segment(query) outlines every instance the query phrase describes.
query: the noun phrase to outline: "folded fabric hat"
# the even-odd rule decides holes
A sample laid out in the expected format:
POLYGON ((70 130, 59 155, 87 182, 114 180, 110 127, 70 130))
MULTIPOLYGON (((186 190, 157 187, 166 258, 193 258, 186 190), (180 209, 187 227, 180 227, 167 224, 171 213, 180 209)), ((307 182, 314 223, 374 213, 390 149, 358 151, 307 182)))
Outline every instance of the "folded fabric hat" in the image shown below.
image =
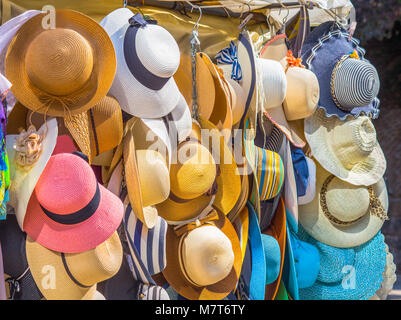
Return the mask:
POLYGON ((360 245, 368 241, 378 233, 387 217, 388 205, 388 196, 386 186, 383 179, 368 187, 351 185, 339 179, 325 170, 318 164, 316 164, 316 195, 312 202, 299 206, 299 220, 305 230, 312 236, 319 241, 328 245, 341 248, 348 248, 360 245))
POLYGON ((276 239, 279 245, 280 251, 280 270, 277 279, 273 282, 265 286, 265 300, 274 300, 278 292, 280 283, 281 281, 284 263, 286 243, 287 239, 286 232, 287 234, 286 219, 286 214, 284 205, 284 201, 280 198, 279 204, 269 227, 267 230, 263 231, 263 234, 271 236, 276 239))
POLYGON ((167 265, 163 272, 164 276, 168 282, 179 294, 188 299, 194 300, 215 299, 222 299, 228 295, 235 287, 239 277, 242 262, 241 253, 241 249, 238 237, 234 228, 225 215, 213 209, 205 218, 188 224, 175 227, 169 226, 167 233, 167 265))
MULTIPOLYGON (((199 162, 198 156, 190 158, 185 165, 179 163, 173 166, 171 172, 172 178, 171 187, 171 191, 179 194, 172 195, 172 192, 166 201, 156 206, 160 215, 170 223, 179 223, 192 220, 201 214, 209 204, 225 214, 228 214, 233 208, 237 202, 241 191, 241 180, 236 163, 230 150, 224 140, 223 136, 214 124, 200 117, 198 123, 194 122, 191 136, 202 143, 189 140, 186 144, 200 150, 205 150, 201 153, 205 155, 204 164, 200 167, 195 163, 199 162), (189 179, 193 180, 196 176, 201 168, 206 170, 207 175, 202 174, 194 184, 199 184, 195 189, 193 184, 188 183, 189 179), (185 169, 185 166, 192 173, 183 175, 179 172, 185 169), (185 187, 186 193, 181 192, 180 186, 185 187), (213 185, 213 190, 208 192, 213 185), (209 149, 205 148, 206 145, 209 149), (198 180, 203 182, 199 183, 198 180)), ((184 153, 184 161, 186 157, 184 153)))
POLYGON ((359 46, 359 41, 351 37, 348 31, 331 21, 324 23, 317 27, 309 34, 305 40, 302 52, 302 58, 307 68, 314 72, 318 79, 320 87, 320 97, 318 107, 324 109, 328 117, 335 116, 343 121, 349 115, 357 117, 362 113, 377 119, 379 111, 379 101, 377 98, 380 86, 380 81, 375 67, 364 58, 365 50, 359 46))
POLYGON ((33 126, 29 127, 27 131, 23 131, 18 135, 6 135, 6 148, 8 156, 10 169, 10 176, 11 182, 9 190, 9 204, 15 209, 15 213, 19 226, 23 230, 24 220, 26 213, 29 200, 39 179, 51 156, 56 145, 58 130, 56 119, 50 119, 42 125, 38 132, 33 126))
POLYGON ((139 13, 134 15, 132 11, 127 8, 120 8, 107 15, 100 23, 109 35, 114 46, 117 58, 117 71, 109 93, 119 101, 123 110, 137 117, 150 118, 159 118, 171 112, 177 104, 180 94, 173 77, 179 66, 180 60, 180 54, 178 46, 172 35, 165 29, 157 24, 156 20, 147 20, 139 13))
POLYGON ((25 218, 23 228, 32 239, 47 248, 58 252, 75 253, 92 249, 109 238, 120 225, 123 214, 123 205, 120 199, 97 182, 95 175, 88 163, 80 157, 73 154, 62 153, 55 155, 50 158, 37 183, 29 201, 25 218))
POLYGON ((335 117, 327 118, 323 110, 318 110, 315 114, 305 120, 305 135, 311 149, 312 156, 328 171, 339 178, 351 184, 368 186, 376 183, 382 178, 386 168, 386 160, 377 139, 375 127, 369 117, 363 116, 350 120, 344 122, 335 117))
POLYGON ((8 215, 6 221, 0 221, 0 238, 3 257, 5 282, 6 284, 7 298, 11 300, 40 300, 43 296, 36 285, 27 261, 25 244, 26 234, 22 232, 17 222, 16 216, 13 214, 13 210, 11 210, 8 215))
POLYGON ((13 83, 12 91, 19 102, 31 110, 54 116, 74 115, 86 111, 97 103, 106 95, 113 81, 116 69, 116 56, 110 38, 100 25, 89 17, 76 11, 62 9, 58 9, 54 12, 58 27, 51 29, 43 29, 42 22, 47 13, 41 13, 33 17, 23 24, 11 42, 6 55, 5 66, 6 77, 13 83))
POLYGON ((336 248, 324 244, 316 240, 310 236, 300 226, 299 231, 299 238, 315 246, 319 250, 320 258, 320 265, 319 274, 317 280, 313 286, 306 288, 300 289, 300 298, 303 300, 366 300, 374 294, 382 282, 383 278, 382 274, 385 269, 386 261, 386 256, 385 245, 383 235, 379 232, 369 241, 362 245, 347 249, 336 248))
POLYGON ((316 166, 314 161, 310 158, 305 156, 306 161, 308 169, 308 176, 306 188, 305 193, 306 194, 302 196, 298 196, 298 205, 304 205, 310 202, 314 199, 315 195, 316 187, 316 166))
POLYGON ((89 300, 93 299, 97 288, 96 284, 112 277, 117 273, 121 266, 123 254, 122 247, 118 234, 115 231, 108 239, 94 248, 83 252, 75 253, 70 253, 56 252, 48 249, 35 242, 28 236, 26 240, 26 252, 29 265, 34 279, 44 297, 48 300, 89 300))

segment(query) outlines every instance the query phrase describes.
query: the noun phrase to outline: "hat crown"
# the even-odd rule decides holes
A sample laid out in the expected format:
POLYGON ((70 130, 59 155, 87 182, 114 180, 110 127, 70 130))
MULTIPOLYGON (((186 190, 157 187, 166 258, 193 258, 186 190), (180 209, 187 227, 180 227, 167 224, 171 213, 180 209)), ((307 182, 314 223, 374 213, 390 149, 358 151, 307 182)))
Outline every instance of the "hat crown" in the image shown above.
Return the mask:
POLYGON ((380 82, 377 71, 373 65, 366 61, 352 58, 347 58, 341 64, 338 70, 332 70, 335 74, 334 89, 335 97, 341 106, 347 109, 369 105, 378 94, 380 87, 380 82))
POLYGON ((377 143, 376 131, 373 124, 367 116, 362 116, 354 120, 347 121, 334 127, 333 142, 333 150, 335 150, 337 156, 346 169, 350 169, 357 163, 366 158, 374 149, 377 143))
POLYGON ((181 255, 182 253, 183 266, 187 275, 191 281, 197 285, 202 286, 211 285, 220 281, 227 277, 232 269, 234 262, 234 255, 231 242, 227 236, 216 226, 209 225, 196 228, 189 233, 183 241, 181 255))
POLYGON ((61 28, 43 31, 31 43, 28 47, 25 58, 26 71, 29 78, 33 85, 39 89, 52 95, 61 96, 73 93, 83 87, 90 77, 94 66, 92 47, 84 37, 74 30, 61 28))
POLYGON ((92 250, 90 250, 75 254, 65 254, 67 264, 70 271, 74 278, 82 284, 90 286, 108 279, 117 273, 122 263, 122 246, 117 232, 114 232, 112 236, 92 250))
POLYGON ((47 210, 55 214, 64 215, 70 214, 76 212, 86 206, 93 198, 97 189, 97 181, 94 173, 88 163, 78 156, 72 154, 63 153, 51 156, 35 188, 35 194, 39 203, 47 210))
POLYGON ((284 70, 283 66, 278 62, 273 60, 259 58, 257 61, 259 68, 265 97, 264 106, 265 109, 269 109, 274 108, 280 106, 283 102, 285 98, 287 91, 287 79, 284 70))
POLYGON ((178 46, 174 38, 167 30, 160 26, 147 24, 144 28, 139 29, 135 40, 136 48, 136 53, 139 59, 146 69, 155 75, 164 78, 169 78, 173 76, 179 67, 180 59, 180 54, 178 46))
POLYGON ((326 199, 327 208, 330 214, 339 220, 345 222, 351 222, 363 216, 368 212, 369 206, 369 193, 366 187, 362 186, 355 186, 347 183, 335 177, 329 184, 327 188, 326 199), (358 202, 354 200, 358 198, 358 202))

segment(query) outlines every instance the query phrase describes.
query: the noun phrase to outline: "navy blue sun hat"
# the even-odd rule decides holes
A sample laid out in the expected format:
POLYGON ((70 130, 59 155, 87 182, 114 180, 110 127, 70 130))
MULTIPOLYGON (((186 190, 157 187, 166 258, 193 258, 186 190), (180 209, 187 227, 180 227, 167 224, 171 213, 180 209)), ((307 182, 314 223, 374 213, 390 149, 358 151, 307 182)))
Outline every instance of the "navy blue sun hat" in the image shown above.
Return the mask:
POLYGON ((314 72, 319 81, 320 91, 320 96, 318 107, 325 109, 327 117, 336 116, 341 120, 345 120, 347 116, 351 115, 357 117, 362 114, 370 116, 374 119, 378 117, 379 113, 379 100, 377 96, 380 86, 380 81, 376 69, 368 60, 364 58, 365 50, 359 46, 359 40, 349 36, 349 32, 334 22, 329 21, 318 26, 309 34, 304 43, 302 51, 302 59, 307 68, 314 72))
POLYGON ((313 245, 319 250, 320 258, 320 267, 317 279, 313 286, 299 290, 299 295, 301 300, 367 300, 379 289, 383 279, 382 273, 384 272, 386 263, 386 254, 384 238, 380 231, 379 233, 369 241, 360 246, 349 248, 338 248, 326 245, 312 238, 300 225, 298 231, 299 238, 313 245))

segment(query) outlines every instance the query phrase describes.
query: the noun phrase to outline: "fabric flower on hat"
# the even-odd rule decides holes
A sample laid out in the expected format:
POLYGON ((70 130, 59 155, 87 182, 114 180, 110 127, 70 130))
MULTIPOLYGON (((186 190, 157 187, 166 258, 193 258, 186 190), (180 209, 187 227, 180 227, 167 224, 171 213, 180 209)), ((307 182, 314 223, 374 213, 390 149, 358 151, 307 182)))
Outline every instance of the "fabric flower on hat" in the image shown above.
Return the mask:
POLYGON ((40 156, 42 152, 42 143, 44 135, 42 131, 36 131, 36 129, 32 124, 27 131, 23 130, 20 134, 15 141, 14 149, 16 150, 16 162, 19 166, 24 167, 29 167, 36 163, 40 156))

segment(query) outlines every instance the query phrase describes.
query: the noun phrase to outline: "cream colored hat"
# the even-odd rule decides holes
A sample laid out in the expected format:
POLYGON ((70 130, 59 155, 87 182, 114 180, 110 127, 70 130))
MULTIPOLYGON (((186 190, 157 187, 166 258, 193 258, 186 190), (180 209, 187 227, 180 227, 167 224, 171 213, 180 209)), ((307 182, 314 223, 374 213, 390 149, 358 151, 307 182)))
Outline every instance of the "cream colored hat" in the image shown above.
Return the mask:
POLYGON ((289 121, 297 120, 306 118, 312 115, 316 109, 319 99, 320 88, 319 87, 319 83, 315 74, 311 71, 307 69, 299 67, 289 67, 286 72, 287 84, 287 93, 285 97, 283 105, 286 118, 289 121))
POLYGON ((305 136, 310 146, 312 155, 321 165, 325 169, 339 178, 351 184, 368 186, 376 183, 382 178, 386 168, 386 160, 377 140, 375 128, 368 116, 361 116, 355 119, 343 122, 334 117, 327 118, 322 110, 317 110, 313 115, 305 120, 305 136))
POLYGON ((16 217, 19 225, 22 230, 27 207, 29 200, 39 178, 54 150, 57 140, 58 131, 57 120, 53 118, 42 125, 42 126, 37 132, 33 126, 23 131, 18 135, 6 135, 6 148, 9 160, 10 170, 10 185, 9 194, 10 198, 9 203, 15 210, 16 217))
POLYGON ((352 185, 334 176, 325 170, 318 164, 316 164, 316 195, 312 202, 299 206, 299 221, 306 231, 315 239, 327 245, 342 248, 349 248, 358 246, 368 241, 378 233, 387 217, 388 205, 388 196, 386 186, 384 180, 380 179, 377 183, 368 187, 352 185))

